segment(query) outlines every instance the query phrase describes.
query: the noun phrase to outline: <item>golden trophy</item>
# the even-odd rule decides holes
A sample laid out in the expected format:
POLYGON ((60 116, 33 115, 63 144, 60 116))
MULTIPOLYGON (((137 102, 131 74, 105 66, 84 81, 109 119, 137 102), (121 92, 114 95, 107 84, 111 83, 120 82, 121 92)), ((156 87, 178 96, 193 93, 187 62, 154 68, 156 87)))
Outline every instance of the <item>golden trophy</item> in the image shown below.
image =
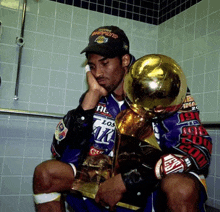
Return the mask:
MULTIPOLYGON (((161 150, 154 135, 152 124, 153 119, 164 118, 179 110, 183 103, 186 95, 187 86, 185 76, 180 66, 172 59, 164 55, 156 54, 152 54, 141 57, 131 67, 124 80, 124 88, 129 108, 119 113, 115 119, 117 133, 114 150, 114 155, 113 159, 103 155, 93 158, 89 157, 84 161, 82 170, 80 171, 74 184, 73 189, 79 191, 84 196, 95 198, 100 183, 119 173, 126 172, 130 169, 141 163, 146 165, 154 171, 154 166, 162 154, 161 150)), ((125 194, 125 198, 120 201, 117 205, 135 210, 139 209, 141 206, 131 199, 130 196, 125 194)), ((153 185, 146 194, 150 194, 157 185, 153 185)))
POLYGON ((158 54, 150 54, 142 57, 135 62, 130 69, 128 73, 125 77, 124 84, 124 89, 126 93, 128 101, 129 101, 132 109, 136 112, 143 111, 143 109, 148 112, 151 117, 161 117, 164 115, 168 115, 172 113, 177 111, 182 105, 185 98, 187 89, 186 78, 180 66, 171 58, 167 56, 158 54))

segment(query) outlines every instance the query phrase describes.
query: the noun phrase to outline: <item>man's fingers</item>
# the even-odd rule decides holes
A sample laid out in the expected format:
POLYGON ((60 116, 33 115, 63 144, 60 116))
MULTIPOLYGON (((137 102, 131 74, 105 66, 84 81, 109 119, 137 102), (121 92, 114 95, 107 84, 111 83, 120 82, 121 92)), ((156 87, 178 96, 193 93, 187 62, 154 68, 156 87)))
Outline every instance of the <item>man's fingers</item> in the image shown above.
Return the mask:
POLYGON ((111 206, 109 207, 109 211, 114 212, 116 211, 116 204, 115 206, 111 206))
MULTIPOLYGON (((96 202, 107 209, 110 209, 110 206, 108 206, 108 205, 105 201, 105 200, 100 197, 99 192, 96 194, 95 200, 96 202)), ((111 211, 112 210, 110 210, 110 211, 111 211)))
POLYGON ((97 203, 103 207, 105 207, 107 209, 111 208, 103 201, 103 200, 98 197, 96 197, 95 200, 97 203))
POLYGON ((100 198, 98 192, 95 197, 95 200, 98 204, 100 202, 100 198))
POLYGON ((89 65, 86 65, 85 68, 85 72, 87 72, 85 73, 90 72, 90 68, 89 65))
POLYGON ((115 205, 113 206, 109 206, 104 200, 100 199, 97 200, 96 198, 95 201, 103 207, 112 212, 114 212, 116 210, 116 206, 115 205))
POLYGON ((94 77, 90 71, 89 71, 87 72, 86 73, 87 77, 91 77, 90 76, 94 77))
POLYGON ((87 77, 92 76, 93 76, 90 69, 89 65, 86 65, 85 68, 85 70, 87 77))

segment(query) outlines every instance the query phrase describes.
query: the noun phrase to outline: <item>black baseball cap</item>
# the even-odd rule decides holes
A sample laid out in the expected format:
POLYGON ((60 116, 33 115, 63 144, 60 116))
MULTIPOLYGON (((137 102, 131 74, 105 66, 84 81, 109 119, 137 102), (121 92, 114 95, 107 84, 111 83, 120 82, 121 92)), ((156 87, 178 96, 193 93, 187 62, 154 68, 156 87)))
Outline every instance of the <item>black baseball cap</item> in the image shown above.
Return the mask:
POLYGON ((129 41, 126 35, 123 30, 116 26, 103 26, 98 28, 92 32, 89 38, 89 43, 87 47, 81 52, 81 54, 85 52, 87 53, 85 54, 92 53, 98 54, 108 58, 112 58, 126 54, 129 54, 129 41))

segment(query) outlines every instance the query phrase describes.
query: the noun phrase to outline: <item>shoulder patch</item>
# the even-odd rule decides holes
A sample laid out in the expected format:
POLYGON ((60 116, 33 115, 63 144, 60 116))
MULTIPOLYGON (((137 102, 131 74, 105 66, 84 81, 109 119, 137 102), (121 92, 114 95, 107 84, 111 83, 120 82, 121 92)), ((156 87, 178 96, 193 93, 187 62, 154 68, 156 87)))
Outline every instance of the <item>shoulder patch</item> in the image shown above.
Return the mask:
POLYGON ((55 131, 55 137, 57 141, 60 141, 64 139, 65 138, 68 131, 68 129, 66 128, 64 123, 62 119, 58 124, 55 131))

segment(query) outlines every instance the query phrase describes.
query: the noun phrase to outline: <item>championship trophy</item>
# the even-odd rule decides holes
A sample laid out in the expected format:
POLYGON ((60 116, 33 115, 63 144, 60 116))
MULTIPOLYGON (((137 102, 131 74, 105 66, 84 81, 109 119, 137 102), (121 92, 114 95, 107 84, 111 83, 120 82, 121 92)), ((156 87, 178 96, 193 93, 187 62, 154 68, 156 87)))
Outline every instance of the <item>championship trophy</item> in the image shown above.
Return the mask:
POLYGON ((152 122, 155 119, 162 119, 170 115, 179 110, 183 103, 186 95, 187 86, 185 76, 180 66, 172 59, 164 55, 156 54, 152 54, 141 57, 131 67, 124 80, 124 87, 126 98, 129 108, 120 112, 117 116, 115 121, 116 127, 116 139, 114 149, 114 157, 110 159, 107 155, 90 156, 86 158, 73 186, 73 189, 79 191, 84 196, 89 197, 94 199, 100 183, 119 173, 126 173, 138 167, 148 167, 148 172, 152 177, 152 183, 148 185, 143 193, 142 197, 128 192, 124 196, 122 200, 116 205, 136 210, 143 206, 140 202, 146 200, 146 196, 156 189, 159 181, 155 178, 154 169, 155 165, 162 155, 162 152, 158 144, 153 131, 152 122))

